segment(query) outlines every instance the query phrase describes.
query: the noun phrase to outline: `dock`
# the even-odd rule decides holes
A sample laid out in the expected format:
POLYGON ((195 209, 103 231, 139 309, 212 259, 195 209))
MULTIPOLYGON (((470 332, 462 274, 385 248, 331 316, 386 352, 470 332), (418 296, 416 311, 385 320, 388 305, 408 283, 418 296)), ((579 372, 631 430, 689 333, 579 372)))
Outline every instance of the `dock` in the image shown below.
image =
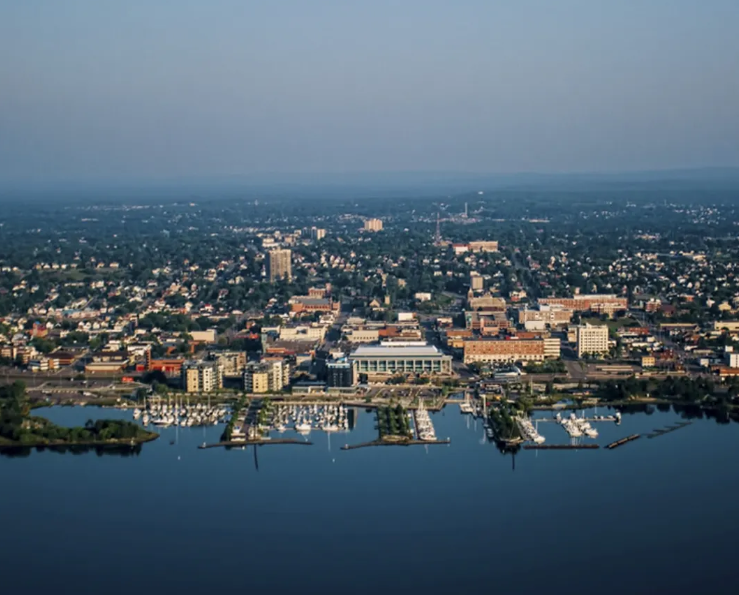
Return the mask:
POLYGON ((662 429, 658 429, 647 435, 647 438, 650 439, 656 438, 675 431, 691 425, 692 422, 680 422, 672 426, 668 426, 662 429))
POLYGON ((551 444, 547 445, 543 444, 527 444, 522 447, 526 450, 582 450, 580 449, 591 450, 598 449, 601 447, 597 444, 551 444))
POLYGON ((430 445, 451 444, 451 439, 439 440, 417 440, 400 441, 388 441, 378 440, 352 445, 347 444, 341 447, 341 450, 352 450, 362 448, 377 446, 411 446, 430 445))
POLYGON ((629 442, 640 438, 640 434, 634 434, 611 443, 604 447, 608 449, 613 449, 623 445, 629 442))
POLYGON ((296 445, 311 446, 314 444, 309 441, 290 439, 262 439, 260 440, 227 441, 209 444, 204 444, 197 447, 200 449, 205 449, 221 447, 235 447, 252 445, 256 446, 271 445, 296 445))

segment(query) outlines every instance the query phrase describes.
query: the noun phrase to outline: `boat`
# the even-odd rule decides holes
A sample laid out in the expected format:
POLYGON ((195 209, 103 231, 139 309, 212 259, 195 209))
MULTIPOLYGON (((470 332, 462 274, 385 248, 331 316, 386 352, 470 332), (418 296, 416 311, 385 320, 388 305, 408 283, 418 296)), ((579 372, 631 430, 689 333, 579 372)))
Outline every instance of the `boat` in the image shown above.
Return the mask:
POLYGON ((310 423, 306 422, 298 422, 300 423, 296 423, 294 427, 297 432, 302 433, 308 433, 312 430, 312 426, 310 423))

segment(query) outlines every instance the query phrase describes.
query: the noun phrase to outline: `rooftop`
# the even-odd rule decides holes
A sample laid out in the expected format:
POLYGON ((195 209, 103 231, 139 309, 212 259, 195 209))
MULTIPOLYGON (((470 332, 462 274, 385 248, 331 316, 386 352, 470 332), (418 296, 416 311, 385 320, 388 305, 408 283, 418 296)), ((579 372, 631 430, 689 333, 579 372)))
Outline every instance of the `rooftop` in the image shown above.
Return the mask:
POLYGON ((434 357, 444 355, 436 347, 431 345, 419 346, 395 346, 361 345, 352 352, 352 357, 434 357))

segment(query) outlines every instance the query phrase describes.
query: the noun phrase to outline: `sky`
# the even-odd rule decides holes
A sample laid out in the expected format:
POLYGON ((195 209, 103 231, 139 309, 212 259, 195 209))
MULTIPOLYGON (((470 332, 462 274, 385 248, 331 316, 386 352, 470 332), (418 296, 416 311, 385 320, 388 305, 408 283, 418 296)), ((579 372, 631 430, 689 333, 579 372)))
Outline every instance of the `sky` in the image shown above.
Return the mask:
POLYGON ((296 172, 594 172, 739 166, 739 0, 247 0, 0 0, 0 181, 174 179, 296 172))

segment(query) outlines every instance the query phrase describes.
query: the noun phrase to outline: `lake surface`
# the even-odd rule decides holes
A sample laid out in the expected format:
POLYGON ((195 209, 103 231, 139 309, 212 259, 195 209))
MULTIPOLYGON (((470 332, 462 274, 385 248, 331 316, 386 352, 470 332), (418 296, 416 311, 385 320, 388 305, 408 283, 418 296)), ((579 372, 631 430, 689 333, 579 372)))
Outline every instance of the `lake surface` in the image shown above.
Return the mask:
MULTIPOLYGON (((520 451, 513 460, 485 441, 482 425, 451 406, 432 416, 439 438, 451 437, 451 446, 385 447, 340 451, 340 445, 375 439, 374 415, 359 411, 354 432, 341 434, 311 433, 314 446, 269 446, 247 450, 197 449, 198 444, 217 441, 223 428, 164 429, 161 438, 130 457, 35 452, 26 458, 0 458, 0 522, 0 582, 3 594, 88 593, 396 593, 455 594, 476 591, 515 593, 738 593, 733 563, 738 553, 739 425, 703 420, 659 438, 639 440, 612 451, 520 451)), ((625 414, 621 425, 598 423, 600 445, 633 433, 645 433, 681 420, 677 413, 625 414)), ((39 411, 57 423, 81 426, 88 418, 131 418, 131 412, 90 408, 56 408, 39 411)), ((554 423, 541 423, 539 429, 549 443, 567 443, 565 431, 554 423)))

